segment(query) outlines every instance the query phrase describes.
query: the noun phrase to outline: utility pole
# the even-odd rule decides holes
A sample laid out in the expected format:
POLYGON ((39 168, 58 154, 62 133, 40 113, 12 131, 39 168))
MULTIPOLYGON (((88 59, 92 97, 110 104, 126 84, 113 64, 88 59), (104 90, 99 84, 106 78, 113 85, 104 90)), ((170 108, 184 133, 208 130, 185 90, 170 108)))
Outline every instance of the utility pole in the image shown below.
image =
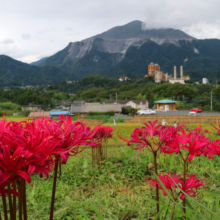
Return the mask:
POLYGON ((117 92, 116 94, 116 104, 117 102, 117 92))
POLYGON ((185 98, 183 94, 182 98, 183 96, 183 109, 184 107, 184 98, 185 98))
POLYGON ((111 93, 110 95, 110 101, 111 99, 111 93))
POLYGON ((212 97, 213 91, 211 89, 211 104, 210 109, 212 112, 212 97))

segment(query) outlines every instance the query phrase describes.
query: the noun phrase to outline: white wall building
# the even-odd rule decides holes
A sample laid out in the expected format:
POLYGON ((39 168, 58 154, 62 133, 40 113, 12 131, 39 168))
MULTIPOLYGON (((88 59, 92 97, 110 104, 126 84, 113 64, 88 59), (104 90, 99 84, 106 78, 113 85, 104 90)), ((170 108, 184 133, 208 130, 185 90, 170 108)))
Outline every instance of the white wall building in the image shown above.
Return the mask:
POLYGON ((207 78, 202 78, 202 84, 209 84, 209 82, 207 78))

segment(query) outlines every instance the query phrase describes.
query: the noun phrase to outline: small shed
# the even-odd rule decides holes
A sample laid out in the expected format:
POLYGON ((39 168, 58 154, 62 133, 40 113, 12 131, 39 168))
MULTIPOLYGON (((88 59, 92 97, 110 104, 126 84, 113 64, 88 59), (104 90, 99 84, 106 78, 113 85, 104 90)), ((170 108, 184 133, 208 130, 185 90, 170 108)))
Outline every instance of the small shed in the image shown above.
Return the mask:
POLYGON ((53 117, 57 117, 62 114, 65 116, 70 114, 69 111, 63 111, 51 110, 49 114, 49 115, 53 117))
POLYGON ((35 112, 31 112, 28 117, 31 118, 45 118, 50 117, 49 113, 51 112, 47 111, 42 111, 38 112, 34 111, 35 112))
POLYGON ((176 101, 165 99, 163 100, 156 101, 153 103, 156 103, 157 109, 158 110, 162 110, 167 111, 172 110, 176 110, 176 101))

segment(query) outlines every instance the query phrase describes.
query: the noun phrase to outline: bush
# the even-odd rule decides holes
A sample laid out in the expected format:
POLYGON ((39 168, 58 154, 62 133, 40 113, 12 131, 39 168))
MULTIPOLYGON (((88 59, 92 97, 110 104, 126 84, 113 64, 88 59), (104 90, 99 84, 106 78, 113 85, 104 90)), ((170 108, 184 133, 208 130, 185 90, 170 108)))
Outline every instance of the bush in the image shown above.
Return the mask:
POLYGON ((12 110, 16 111, 17 110, 21 110, 21 106, 17 104, 10 102, 2 102, 4 103, 0 103, 0 108, 3 109, 8 110, 12 110))
POLYGON ((135 115, 137 111, 138 110, 129 106, 127 107, 122 107, 122 114, 129 115, 130 114, 131 115, 135 115))
POLYGON ((5 110, 0 110, 0 118, 3 114, 4 111, 5 116, 9 116, 13 115, 13 113, 17 110, 13 110, 3 109, 5 110))
POLYGON ((28 117, 28 115, 33 111, 27 110, 22 110, 24 111, 20 112, 19 116, 20 115, 27 117, 28 117))
POLYGON ((110 118, 110 116, 114 116, 115 112, 114 114, 114 111, 109 111, 105 112, 89 112, 88 111, 87 116, 99 116, 108 115, 110 118))

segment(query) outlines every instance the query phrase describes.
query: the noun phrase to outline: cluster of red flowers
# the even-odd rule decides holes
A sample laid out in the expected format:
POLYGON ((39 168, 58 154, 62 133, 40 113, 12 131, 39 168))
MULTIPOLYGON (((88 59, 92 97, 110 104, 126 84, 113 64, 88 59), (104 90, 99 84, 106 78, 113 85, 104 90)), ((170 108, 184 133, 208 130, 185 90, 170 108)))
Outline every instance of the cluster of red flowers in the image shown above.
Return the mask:
MULTIPOLYGON (((59 162, 65 163, 70 155, 75 155, 83 150, 79 145, 88 146, 94 146, 95 144, 89 127, 80 122, 76 122, 72 123, 72 120, 69 116, 65 122, 65 116, 61 115, 58 122, 54 121, 49 118, 45 119, 39 119, 29 122, 25 121, 17 122, 10 122, 8 123, 4 120, 0 121, 0 176, 1 196, 8 191, 4 189, 7 184, 7 179, 12 183, 20 178, 25 179, 29 184, 31 181, 30 175, 34 173, 39 173, 41 177, 44 175, 48 178, 49 173, 53 168, 55 163, 59 162)), ((17 192, 12 191, 13 194, 17 195, 17 192)))
POLYGON ((113 131, 112 127, 105 126, 99 125, 95 127, 92 131, 92 136, 91 134, 92 138, 93 138, 100 141, 103 141, 109 138, 112 138, 113 132, 113 131))
MULTIPOLYGON (((173 195, 174 200, 177 200, 178 198, 183 199, 185 198, 185 194, 182 192, 183 191, 187 194, 191 197, 195 197, 197 195, 196 191, 199 187, 204 186, 203 184, 204 180, 200 180, 195 178, 195 175, 191 174, 193 175, 186 174, 187 177, 184 184, 184 182, 183 175, 176 175, 176 173, 173 173, 172 177, 170 173, 168 173, 163 175, 162 173, 158 175, 158 177, 163 184, 167 190, 170 190, 172 197, 173 195), (177 189, 181 189, 181 191, 177 190, 177 189)), ((156 179, 150 180, 146 179, 146 183, 147 182, 153 187, 157 187, 161 189, 163 189, 163 193, 166 197, 167 193, 166 192, 161 185, 159 181, 155 180, 156 179)))
MULTIPOLYGON (((213 154, 220 155, 220 141, 218 140, 211 143, 210 139, 203 134, 208 132, 199 128, 195 129, 192 131, 187 130, 185 126, 177 126, 177 129, 173 126, 167 126, 157 125, 157 121, 151 122, 149 121, 144 127, 140 128, 135 128, 133 132, 130 136, 130 140, 127 140, 121 137, 120 138, 127 143, 128 146, 132 145, 134 150, 138 150, 140 154, 140 152, 145 148, 154 154, 155 162, 155 171, 157 175, 157 164, 156 160, 158 151, 166 154, 170 154, 174 153, 180 155, 184 163, 184 175, 176 175, 175 172, 171 178, 171 173, 165 174, 159 174, 158 176, 166 188, 172 190, 178 188, 182 189, 187 194, 192 197, 197 195, 196 191, 198 187, 203 186, 203 180, 196 179, 194 174, 190 175, 185 172, 188 170, 188 161, 192 161, 194 157, 197 157, 201 155, 207 156, 211 159, 213 154)), ((156 180, 145 180, 152 186, 162 189, 162 187, 159 182, 155 179, 156 180)), ((183 199, 185 196, 182 192, 179 199, 183 199)))

